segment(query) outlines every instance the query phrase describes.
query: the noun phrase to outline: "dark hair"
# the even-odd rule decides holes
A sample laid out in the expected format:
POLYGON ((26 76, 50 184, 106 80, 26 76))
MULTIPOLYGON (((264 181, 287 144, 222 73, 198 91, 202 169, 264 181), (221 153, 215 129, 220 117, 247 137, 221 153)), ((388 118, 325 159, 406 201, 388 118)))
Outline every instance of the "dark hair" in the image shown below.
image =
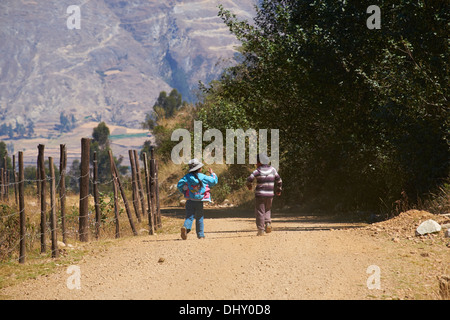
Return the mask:
POLYGON ((199 169, 191 173, 199 180, 199 181, 202 187, 203 187, 203 183, 199 177, 198 176, 198 172, 200 171, 200 167, 199 169))

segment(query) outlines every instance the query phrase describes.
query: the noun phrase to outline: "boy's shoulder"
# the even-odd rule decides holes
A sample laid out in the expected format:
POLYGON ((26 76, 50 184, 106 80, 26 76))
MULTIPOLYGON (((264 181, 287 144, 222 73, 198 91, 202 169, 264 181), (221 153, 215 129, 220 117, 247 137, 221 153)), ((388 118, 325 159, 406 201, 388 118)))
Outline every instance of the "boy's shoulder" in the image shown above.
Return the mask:
POLYGON ((276 169, 273 167, 267 164, 266 165, 262 165, 256 168, 258 169, 254 170, 257 171, 261 173, 273 172, 274 170, 276 173, 276 169))

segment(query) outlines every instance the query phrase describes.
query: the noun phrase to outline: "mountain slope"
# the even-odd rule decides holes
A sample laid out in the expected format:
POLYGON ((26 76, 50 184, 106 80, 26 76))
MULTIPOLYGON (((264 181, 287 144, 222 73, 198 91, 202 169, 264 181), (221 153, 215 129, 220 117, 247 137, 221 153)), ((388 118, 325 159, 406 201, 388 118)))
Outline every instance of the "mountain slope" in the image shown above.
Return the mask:
MULTIPOLYGON (((237 42, 217 16, 219 1, 172 1, 140 0, 129 1, 107 0, 86 0, 78 4, 80 8, 81 28, 69 30, 67 26, 67 9, 74 2, 50 0, 44 3, 28 0, 4 0, 0 5, 0 123, 12 126, 34 124, 35 135, 44 136, 59 123, 61 114, 74 120, 77 126, 87 121, 104 121, 111 124, 137 128, 152 107, 159 92, 175 87, 187 98, 194 97, 190 90, 195 89, 199 80, 207 81, 217 76, 223 67, 218 61, 231 58, 235 52, 233 47, 237 42)), ((254 10, 254 0, 238 1, 227 0, 219 2, 244 18, 250 19, 254 10)))

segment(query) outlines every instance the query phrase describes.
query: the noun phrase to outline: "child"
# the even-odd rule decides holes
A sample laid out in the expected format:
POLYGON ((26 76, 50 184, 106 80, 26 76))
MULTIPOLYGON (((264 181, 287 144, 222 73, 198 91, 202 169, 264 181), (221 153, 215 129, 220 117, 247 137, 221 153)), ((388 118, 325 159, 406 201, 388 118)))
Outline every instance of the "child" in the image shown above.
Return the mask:
POLYGON ((252 188, 252 183, 256 177, 257 184, 255 190, 255 207, 256 223, 258 230, 257 235, 260 236, 264 235, 264 231, 269 234, 272 230, 271 221, 271 208, 274 195, 274 189, 277 196, 281 196, 282 186, 282 180, 275 168, 267 164, 270 161, 266 154, 259 154, 257 157, 257 168, 247 179, 247 186, 250 191, 252 188))
POLYGON ((187 235, 191 230, 194 219, 196 219, 196 227, 197 237, 200 239, 204 239, 203 208, 203 202, 207 201, 211 201, 210 192, 210 188, 218 183, 218 178, 211 168, 209 170, 210 176, 200 173, 200 169, 204 165, 196 159, 193 159, 188 162, 189 168, 189 173, 179 180, 177 187, 180 192, 182 192, 187 200, 185 205, 186 209, 186 218, 183 226, 181 229, 181 238, 186 241, 187 235))

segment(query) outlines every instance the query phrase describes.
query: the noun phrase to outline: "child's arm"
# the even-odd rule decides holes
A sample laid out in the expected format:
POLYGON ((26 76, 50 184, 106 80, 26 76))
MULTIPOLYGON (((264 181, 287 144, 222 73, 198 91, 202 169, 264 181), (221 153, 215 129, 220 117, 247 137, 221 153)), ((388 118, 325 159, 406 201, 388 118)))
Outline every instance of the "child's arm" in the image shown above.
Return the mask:
POLYGON ((275 171, 275 194, 279 196, 281 195, 282 187, 282 180, 280 176, 276 170, 275 171))
POLYGON ((209 168, 209 172, 211 175, 209 176, 205 175, 203 179, 207 184, 211 187, 217 184, 218 183, 218 179, 217 175, 213 172, 211 168, 209 168))
POLYGON ((187 183, 186 176, 184 176, 184 177, 180 179, 177 185, 178 190, 182 193, 184 194, 187 189, 187 183))
POLYGON ((252 188, 252 184, 254 180, 259 173, 258 169, 257 171, 256 169, 247 179, 246 185, 250 191, 252 188))

